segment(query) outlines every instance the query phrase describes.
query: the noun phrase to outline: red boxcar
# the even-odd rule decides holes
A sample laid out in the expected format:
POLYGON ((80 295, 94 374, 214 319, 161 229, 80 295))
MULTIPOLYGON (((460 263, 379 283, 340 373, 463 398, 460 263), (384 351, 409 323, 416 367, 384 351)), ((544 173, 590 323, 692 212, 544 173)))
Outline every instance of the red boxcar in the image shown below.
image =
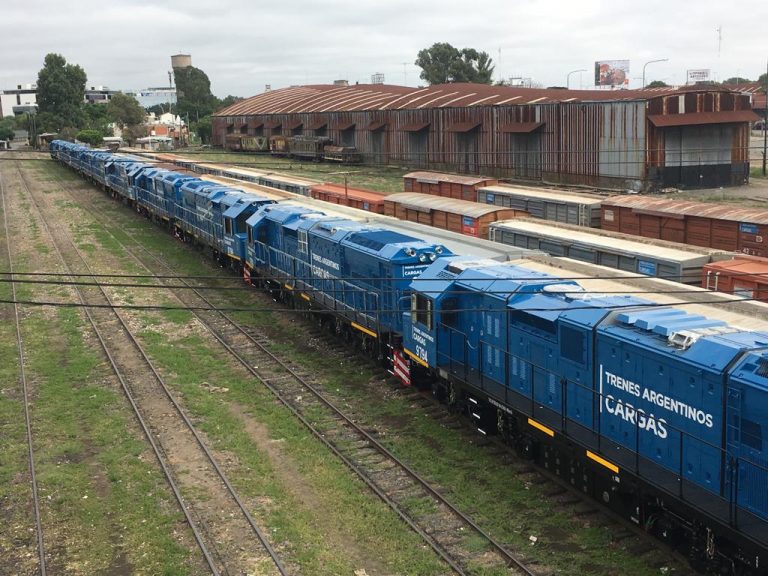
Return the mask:
POLYGON ((329 183, 314 185, 310 187, 310 196, 316 199, 326 201, 332 203, 365 210, 379 214, 384 214, 384 199, 386 194, 369 190, 346 187, 343 185, 329 183))
POLYGON ((470 201, 477 201, 477 189, 498 184, 498 179, 482 176, 464 176, 424 171, 408 173, 404 177, 404 191, 421 193, 470 201))
POLYGON ((745 255, 739 255, 730 260, 719 261, 705 265, 703 271, 702 286, 708 289, 735 294, 744 297, 768 301, 768 258, 745 255))
POLYGON ((449 198, 436 198, 432 195, 415 193, 399 193, 390 195, 385 198, 385 214, 403 220, 416 222, 480 238, 488 239, 489 225, 496 221, 528 216, 528 213, 514 209, 449 198))
POLYGON ((719 204, 651 198, 646 196, 620 196, 606 199, 602 202, 601 225, 603 229, 731 251, 758 256, 768 257, 768 210, 719 204))

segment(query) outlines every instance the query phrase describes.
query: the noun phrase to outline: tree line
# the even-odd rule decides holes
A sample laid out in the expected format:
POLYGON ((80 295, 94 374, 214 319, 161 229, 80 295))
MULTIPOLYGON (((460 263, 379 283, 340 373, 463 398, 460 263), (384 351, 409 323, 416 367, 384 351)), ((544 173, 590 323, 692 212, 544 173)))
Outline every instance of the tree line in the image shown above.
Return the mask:
POLYGON ((193 67, 174 69, 178 101, 174 104, 153 106, 145 110, 133 96, 120 93, 114 94, 106 105, 85 102, 85 93, 87 78, 86 72, 78 65, 70 63, 60 54, 50 53, 45 58, 37 80, 37 113, 33 119, 28 116, 4 119, 0 124, 0 139, 12 139, 14 128, 28 129, 32 140, 40 133, 56 133, 60 138, 80 141, 94 145, 100 144, 104 137, 113 135, 112 125, 120 128, 123 139, 132 145, 138 137, 147 136, 149 128, 145 125, 147 113, 161 114, 167 112, 181 116, 204 142, 210 141, 211 133, 210 115, 216 110, 240 100, 232 95, 222 100, 211 94, 209 77, 201 70, 193 67))

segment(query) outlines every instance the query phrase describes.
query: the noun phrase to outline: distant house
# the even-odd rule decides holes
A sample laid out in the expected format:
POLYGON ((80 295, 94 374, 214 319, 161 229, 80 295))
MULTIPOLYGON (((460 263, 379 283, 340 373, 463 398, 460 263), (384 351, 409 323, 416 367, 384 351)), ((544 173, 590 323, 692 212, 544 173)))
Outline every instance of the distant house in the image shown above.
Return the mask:
POLYGON ((0 91, 0 117, 10 117, 28 112, 34 113, 37 109, 36 94, 37 85, 31 84, 19 85, 14 89, 4 90, 0 91))

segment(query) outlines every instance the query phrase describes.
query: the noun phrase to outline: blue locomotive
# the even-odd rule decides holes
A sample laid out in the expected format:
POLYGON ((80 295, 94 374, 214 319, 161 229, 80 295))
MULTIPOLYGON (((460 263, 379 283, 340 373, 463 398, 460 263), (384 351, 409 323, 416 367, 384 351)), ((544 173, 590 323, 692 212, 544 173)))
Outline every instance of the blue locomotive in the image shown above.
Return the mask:
POLYGON ((523 454, 689 555, 692 565, 720 574, 768 574, 768 398, 768 333, 742 330, 719 321, 631 296, 600 296, 585 291, 577 282, 560 279, 516 264, 455 255, 438 243, 401 234, 382 225, 362 223, 327 215, 296 200, 279 202, 123 157, 93 151, 65 142, 53 141, 50 154, 157 221, 167 223, 179 237, 207 246, 213 253, 294 306, 325 312, 317 316, 328 326, 389 363, 404 383, 428 384, 436 396, 474 419, 482 433, 500 433, 523 454))

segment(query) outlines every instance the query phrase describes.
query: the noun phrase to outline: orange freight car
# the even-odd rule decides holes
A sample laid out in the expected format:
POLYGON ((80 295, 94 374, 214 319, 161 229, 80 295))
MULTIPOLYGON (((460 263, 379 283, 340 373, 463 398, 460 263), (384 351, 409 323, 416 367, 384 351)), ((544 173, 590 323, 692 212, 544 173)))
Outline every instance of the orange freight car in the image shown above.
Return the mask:
POLYGON ((309 190, 312 198, 337 204, 365 210, 379 214, 384 214, 384 199, 386 195, 382 193, 369 190, 353 188, 342 185, 330 183, 312 185, 309 190))
POLYGON ((402 220, 412 221, 476 237, 487 239, 489 232, 489 226, 492 222, 526 216, 528 213, 514 209, 468 201, 448 198, 439 198, 428 194, 412 193, 398 193, 389 195, 384 198, 385 215, 397 217, 402 220))
POLYGON ((422 193, 469 201, 477 201, 477 189, 498 184, 498 179, 482 176, 464 176, 424 171, 408 173, 404 177, 404 191, 422 193))
POLYGON ((711 263, 704 266, 703 271, 702 286, 707 289, 735 294, 742 297, 768 301, 768 258, 745 255, 739 255, 730 260, 725 260, 711 263))
POLYGON ((602 203, 601 227, 607 230, 684 243, 759 256, 768 257, 768 210, 719 204, 652 198, 645 196, 620 196, 606 199, 602 203))

